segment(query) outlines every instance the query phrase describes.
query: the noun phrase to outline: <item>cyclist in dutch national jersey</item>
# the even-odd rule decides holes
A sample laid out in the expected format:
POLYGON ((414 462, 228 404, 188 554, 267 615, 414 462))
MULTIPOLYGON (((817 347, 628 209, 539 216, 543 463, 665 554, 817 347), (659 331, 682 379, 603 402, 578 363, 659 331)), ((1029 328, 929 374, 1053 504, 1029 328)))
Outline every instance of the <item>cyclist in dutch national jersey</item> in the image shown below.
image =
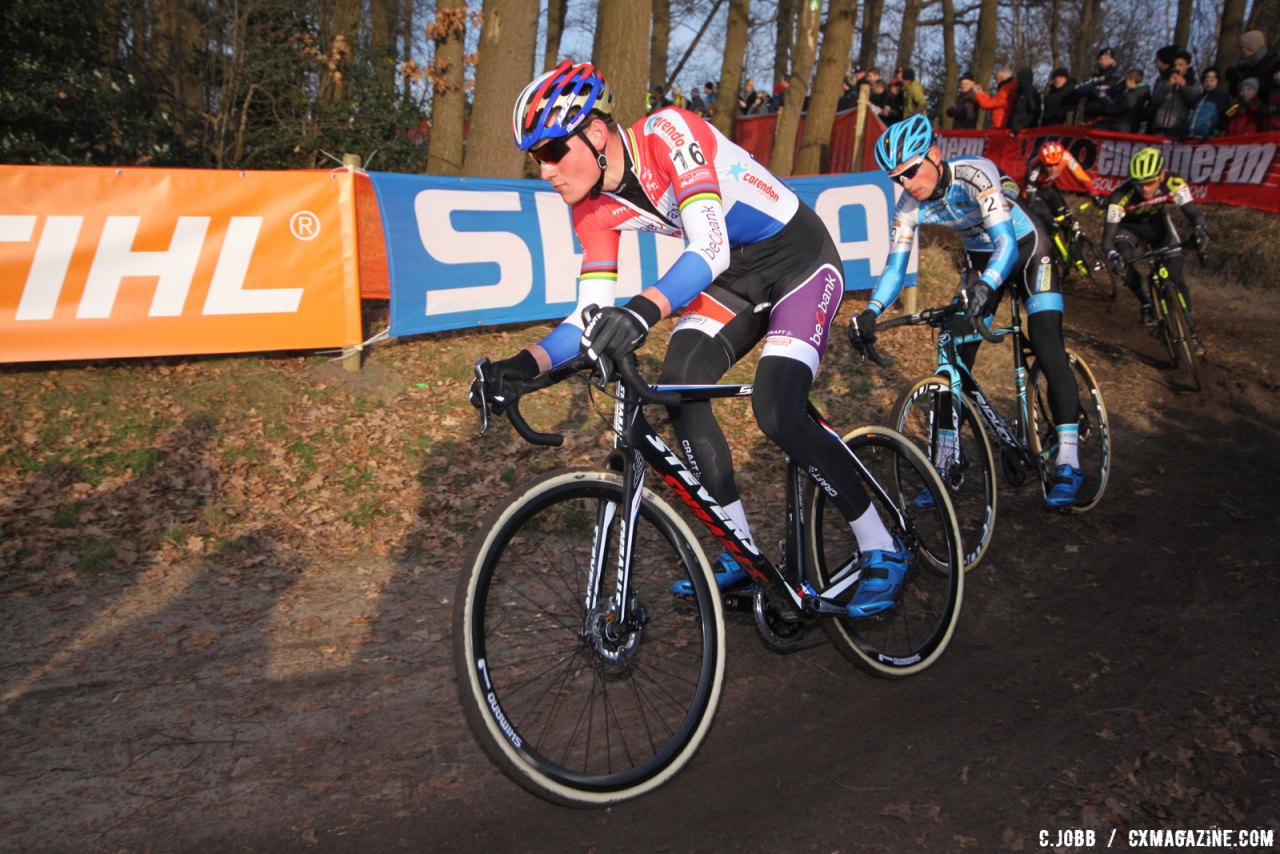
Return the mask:
MULTIPOLYGON (((697 115, 674 107, 660 109, 629 127, 619 127, 611 117, 615 101, 604 78, 591 65, 566 62, 530 83, 518 98, 513 115, 515 142, 539 164, 541 174, 571 207, 574 227, 583 249, 577 308, 546 337, 510 358, 493 363, 486 383, 499 410, 518 395, 525 381, 585 351, 593 358, 624 359, 643 343, 652 325, 683 307, 666 354, 659 384, 713 383, 764 339, 751 402, 759 427, 822 486, 850 524, 862 552, 860 585, 848 607, 851 618, 869 616, 889 609, 896 601, 913 555, 889 533, 857 479, 842 439, 807 414, 807 399, 843 295, 842 261, 822 220, 783 183, 697 115), (669 270, 642 293, 615 307, 620 231, 646 230, 685 238, 686 247, 669 270)), ((733 473, 731 451, 708 402, 688 403, 671 412, 674 431, 692 470, 746 538, 752 536, 733 473)), ((722 555, 715 575, 721 588, 746 580, 746 574, 731 556, 722 555)), ((686 581, 675 593, 692 592, 686 581)), ((471 389, 478 406, 479 383, 471 389)))
MULTIPOLYGON (((876 319, 896 300, 902 288, 909 255, 921 225, 940 225, 963 233, 969 263, 982 274, 966 281, 959 297, 967 301, 969 316, 989 322, 1005 292, 1015 287, 1024 302, 1031 348, 1048 381, 1050 407, 1058 435, 1054 480, 1044 502, 1047 508, 1063 508, 1073 504, 1085 480, 1079 463, 1077 386, 1065 352, 1062 335, 1063 301, 1057 274, 1050 259, 1051 241, 1038 217, 1030 217, 1022 203, 1003 190, 1000 169, 989 159, 968 156, 942 161, 931 123, 921 114, 889 127, 880 137, 875 148, 877 163, 904 189, 895 208, 888 261, 865 310, 852 320, 851 341, 875 342, 876 319)), ((979 344, 963 346, 957 353, 966 366, 972 365, 979 344)), ((943 444, 956 438, 949 432, 940 432, 943 444)), ((940 456, 951 451, 943 446, 940 456)))
POLYGON ((1095 189, 1095 179, 1059 142, 1050 141, 1043 144, 1028 163, 1024 197, 1032 206, 1041 206, 1049 212, 1049 222, 1068 213, 1068 206, 1056 184, 1057 179, 1065 172, 1069 172, 1086 187, 1094 202, 1100 208, 1104 207, 1106 197, 1095 189))
POLYGON ((1140 303, 1141 318, 1154 335, 1159 335, 1154 310, 1144 289, 1140 273, 1128 262, 1139 253, 1139 247, 1145 244, 1154 247, 1174 247, 1165 263, 1175 285, 1185 296, 1194 345, 1200 355, 1204 355, 1204 345, 1199 337, 1191 311, 1191 297, 1183 275, 1183 257, 1180 238, 1168 212, 1167 203, 1175 203, 1191 223, 1197 250, 1202 252, 1208 247, 1209 237, 1205 219, 1193 199, 1191 188, 1183 178, 1166 170, 1163 153, 1155 147, 1146 147, 1133 154, 1129 166, 1129 179, 1114 190, 1109 197, 1101 248, 1113 270, 1123 278, 1140 303))

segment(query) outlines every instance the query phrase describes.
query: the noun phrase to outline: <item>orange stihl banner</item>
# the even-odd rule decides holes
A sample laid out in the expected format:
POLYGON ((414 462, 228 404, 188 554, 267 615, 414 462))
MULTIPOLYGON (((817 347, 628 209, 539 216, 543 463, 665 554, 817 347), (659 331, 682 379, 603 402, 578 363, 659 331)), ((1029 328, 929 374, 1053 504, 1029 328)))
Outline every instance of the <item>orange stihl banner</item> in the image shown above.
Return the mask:
POLYGON ((304 349, 359 345, 361 332, 354 217, 353 176, 348 172, 240 172, 122 168, 0 166, 0 361, 32 361, 304 349))

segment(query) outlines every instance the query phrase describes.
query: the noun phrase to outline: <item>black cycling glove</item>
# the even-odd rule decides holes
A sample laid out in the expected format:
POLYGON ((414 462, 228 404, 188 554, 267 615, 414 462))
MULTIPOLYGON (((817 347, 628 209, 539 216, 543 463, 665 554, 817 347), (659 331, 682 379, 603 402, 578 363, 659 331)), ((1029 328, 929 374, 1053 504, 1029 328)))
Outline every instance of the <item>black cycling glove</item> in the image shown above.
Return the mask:
POLYGON ((876 337, 876 327, 878 316, 874 311, 867 309, 852 319, 848 332, 848 336, 851 344, 856 350, 861 351, 867 346, 874 344, 876 337))
POLYGON ((649 327, 640 314, 626 307, 605 307, 589 317, 580 342, 581 350, 594 360, 599 360, 602 356, 616 363, 639 348, 646 339, 649 327))
POLYGON ((972 281, 966 282, 961 289, 962 298, 967 297, 967 305, 966 314, 971 318, 981 318, 995 309, 995 293, 989 283, 979 278, 972 281))
POLYGON ((487 393, 490 406, 494 411, 500 413, 523 393, 526 383, 540 373, 536 360, 529 351, 523 350, 515 356, 487 364, 481 369, 484 374, 483 387, 479 378, 472 381, 469 394, 469 400, 477 409, 482 407, 482 391, 487 393))

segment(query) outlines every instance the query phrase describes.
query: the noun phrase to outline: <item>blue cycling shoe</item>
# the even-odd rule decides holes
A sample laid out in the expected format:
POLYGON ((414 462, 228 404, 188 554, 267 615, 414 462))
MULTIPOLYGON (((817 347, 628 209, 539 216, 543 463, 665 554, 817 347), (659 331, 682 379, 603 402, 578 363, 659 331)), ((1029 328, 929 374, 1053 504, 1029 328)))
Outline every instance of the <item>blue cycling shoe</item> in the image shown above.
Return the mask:
MULTIPOLYGON (((714 575, 719 590, 724 590, 738 585, 748 580, 749 576, 745 570, 726 550, 720 553, 713 564, 714 575)), ((692 583, 689 579, 682 579, 673 583, 672 589, 675 594, 685 596, 690 596, 694 594, 692 583)))
POLYGON ((864 553, 859 563, 860 579, 856 594, 845 610, 851 618, 861 618, 873 616, 887 611, 895 605, 900 597, 904 580, 914 556, 895 539, 896 550, 870 550, 864 553))
MULTIPOLYGON (((933 509, 937 504, 936 498, 928 487, 923 487, 915 497, 912 502, 914 508, 922 510, 933 509)), ((947 482, 947 477, 945 471, 939 470, 937 471, 945 486, 947 482)))
POLYGON ((1045 507, 1053 509, 1067 507, 1074 504, 1079 494, 1085 479, 1082 469, 1067 464, 1057 466, 1051 487, 1045 498, 1045 507))

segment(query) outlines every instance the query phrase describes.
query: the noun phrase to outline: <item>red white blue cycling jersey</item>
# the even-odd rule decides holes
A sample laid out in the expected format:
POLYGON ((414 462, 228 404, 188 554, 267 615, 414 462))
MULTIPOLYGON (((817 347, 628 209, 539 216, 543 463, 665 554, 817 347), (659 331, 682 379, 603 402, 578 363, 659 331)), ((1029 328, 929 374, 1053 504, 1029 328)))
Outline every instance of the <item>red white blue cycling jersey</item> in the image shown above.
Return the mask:
POLYGON ((729 249, 757 243, 779 232, 794 216, 800 204, 795 194, 746 152, 697 115, 678 108, 662 108, 620 133, 628 167, 620 188, 580 202, 573 207, 573 225, 584 252, 580 273, 578 305, 562 323, 539 343, 555 366, 578 354, 582 329, 581 310, 589 305, 607 306, 615 303, 620 235, 621 231, 648 231, 685 238, 687 246, 670 269, 642 294, 668 315, 689 303, 730 266, 729 249))

